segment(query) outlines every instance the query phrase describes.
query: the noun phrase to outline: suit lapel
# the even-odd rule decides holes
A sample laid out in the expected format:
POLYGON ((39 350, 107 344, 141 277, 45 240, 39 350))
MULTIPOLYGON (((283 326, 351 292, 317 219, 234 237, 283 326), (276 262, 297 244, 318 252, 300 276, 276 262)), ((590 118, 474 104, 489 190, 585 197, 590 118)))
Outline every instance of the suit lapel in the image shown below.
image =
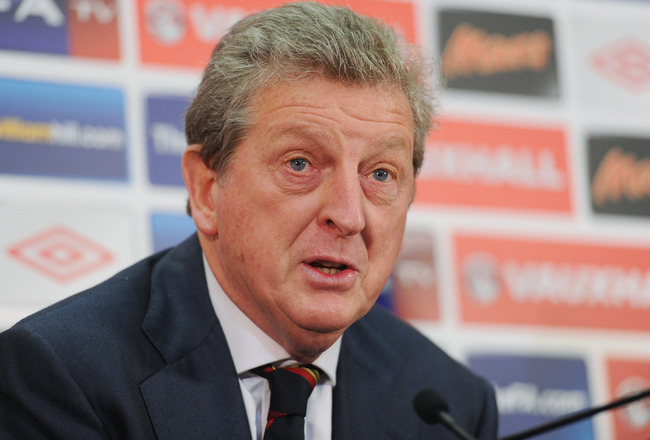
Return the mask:
POLYGON ((140 389, 158 438, 162 440, 184 438, 199 439, 250 440, 250 432, 237 376, 227 343, 212 306, 206 285, 201 252, 197 237, 193 236, 163 257, 154 268, 149 309, 143 322, 143 330, 168 364, 142 383, 140 389))
POLYGON ((405 360, 377 334, 370 323, 372 312, 349 328, 344 334, 337 372, 337 384, 334 391, 333 402, 333 440, 339 440, 360 438, 387 439, 419 438, 417 425, 406 426, 404 421, 412 419, 413 410, 410 404, 406 407, 399 402, 409 401, 408 397, 403 395, 403 385, 398 374, 405 360))
POLYGON ((185 438, 196 439, 250 440, 250 433, 237 376, 220 328, 215 328, 201 345, 190 354, 169 365, 142 383, 141 390, 152 420, 157 435, 160 440, 185 438))

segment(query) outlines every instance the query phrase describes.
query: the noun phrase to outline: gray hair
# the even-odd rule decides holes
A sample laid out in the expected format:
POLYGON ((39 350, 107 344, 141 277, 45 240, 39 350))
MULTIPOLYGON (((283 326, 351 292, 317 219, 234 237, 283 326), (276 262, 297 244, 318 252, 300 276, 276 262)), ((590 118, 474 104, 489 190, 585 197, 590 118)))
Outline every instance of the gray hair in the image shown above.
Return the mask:
POLYGON ((403 90, 409 102, 414 122, 414 144, 413 163, 415 174, 419 170, 423 160, 425 140, 432 123, 433 109, 433 94, 430 84, 432 72, 431 64, 412 46, 399 37, 391 27, 376 19, 359 15, 345 7, 333 7, 311 2, 299 2, 260 12, 247 17, 236 23, 217 45, 206 68, 196 96, 186 114, 186 135, 188 144, 202 144, 201 156, 204 162, 218 173, 220 179, 225 177, 236 146, 246 135, 251 123, 250 104, 255 94, 278 81, 312 76, 338 80, 345 84, 364 86, 394 85, 403 90))

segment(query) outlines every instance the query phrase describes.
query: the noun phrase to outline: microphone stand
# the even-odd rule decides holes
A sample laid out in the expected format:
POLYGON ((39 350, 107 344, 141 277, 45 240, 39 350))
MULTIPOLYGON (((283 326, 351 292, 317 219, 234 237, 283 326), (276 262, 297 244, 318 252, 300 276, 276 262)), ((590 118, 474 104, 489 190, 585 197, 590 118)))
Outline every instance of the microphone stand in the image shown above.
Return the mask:
POLYGON ((604 405, 577 412, 551 422, 515 434, 500 438, 499 440, 520 440, 537 435, 592 416, 598 413, 616 408, 616 407, 623 406, 646 397, 650 396, 650 388, 639 392, 604 405))

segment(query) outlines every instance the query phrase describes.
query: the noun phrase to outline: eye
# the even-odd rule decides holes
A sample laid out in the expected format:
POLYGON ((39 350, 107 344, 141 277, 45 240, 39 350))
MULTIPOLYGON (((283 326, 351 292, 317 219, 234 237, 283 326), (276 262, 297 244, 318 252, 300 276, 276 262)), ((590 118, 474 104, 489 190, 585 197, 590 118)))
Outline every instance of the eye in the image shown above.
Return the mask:
POLYGON ((303 158, 296 158, 290 160, 289 163, 292 169, 296 171, 302 171, 306 168, 307 164, 307 160, 303 158))
POLYGON ((378 181, 382 182, 386 181, 389 177, 390 175, 388 171, 384 169, 377 169, 372 172, 373 177, 378 181))

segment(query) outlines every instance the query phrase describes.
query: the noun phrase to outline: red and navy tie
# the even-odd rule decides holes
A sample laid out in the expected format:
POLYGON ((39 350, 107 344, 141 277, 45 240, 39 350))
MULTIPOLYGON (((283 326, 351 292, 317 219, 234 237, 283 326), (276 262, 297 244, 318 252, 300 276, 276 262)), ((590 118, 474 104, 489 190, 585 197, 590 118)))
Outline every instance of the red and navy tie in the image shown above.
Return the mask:
POLYGON ((262 366, 251 371, 267 379, 269 383, 271 393, 270 398, 270 404, 267 423, 263 440, 304 440, 304 423, 308 399, 320 378, 320 370, 311 365, 278 368, 271 366, 262 366))

